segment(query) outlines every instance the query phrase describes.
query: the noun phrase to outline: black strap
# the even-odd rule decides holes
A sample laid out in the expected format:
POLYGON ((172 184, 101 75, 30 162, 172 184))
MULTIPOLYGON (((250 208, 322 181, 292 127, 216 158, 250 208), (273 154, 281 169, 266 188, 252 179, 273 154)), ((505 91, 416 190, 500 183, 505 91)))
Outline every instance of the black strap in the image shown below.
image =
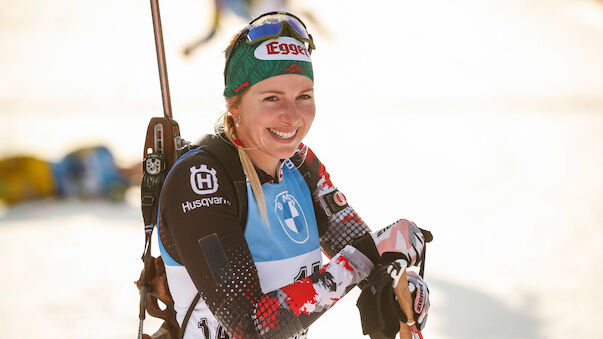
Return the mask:
POLYGON ((182 339, 184 336, 188 322, 191 316, 193 311, 201 296, 198 292, 195 297, 191 303, 183 320, 181 328, 179 332, 179 334, 178 339, 182 339))
POLYGON ((219 160, 227 172, 228 176, 232 179, 239 204, 239 219, 241 227, 244 231, 246 225, 248 208, 247 195, 247 190, 246 177, 236 149, 226 138, 224 134, 213 135, 209 134, 202 138, 199 145, 200 148, 206 151, 219 160))
POLYGON ((426 257, 425 259, 426 253, 426 246, 424 246, 422 256, 422 261, 420 267, 419 275, 422 277, 420 278, 424 278, 424 273, 425 263, 426 257))
POLYGON ((143 323, 145 319, 146 315, 146 299, 148 291, 146 280, 146 276, 150 270, 152 264, 151 247, 152 233, 153 229, 152 225, 150 227, 145 225, 145 246, 142 257, 143 263, 143 272, 142 281, 145 281, 140 291, 139 314, 139 322, 138 339, 142 339, 143 335, 143 323))
POLYGON ((431 242, 433 240, 433 236, 431 232, 426 230, 420 229, 424 237, 425 242, 423 247, 422 256, 422 262, 421 262, 419 275, 423 278, 424 278, 424 274, 426 251, 427 243, 431 242))

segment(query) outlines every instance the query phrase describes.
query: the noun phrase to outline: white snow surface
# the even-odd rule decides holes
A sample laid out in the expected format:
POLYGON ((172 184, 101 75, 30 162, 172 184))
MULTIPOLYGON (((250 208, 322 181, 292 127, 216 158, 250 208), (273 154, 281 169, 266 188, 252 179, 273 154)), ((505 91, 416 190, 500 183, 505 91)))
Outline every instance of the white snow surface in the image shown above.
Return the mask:
MULTIPOLYGON (((317 116, 306 142, 326 165, 336 185, 374 231, 404 217, 433 232, 435 241, 428 245, 426 277, 431 293, 431 307, 425 339, 445 338, 601 338, 599 322, 603 317, 603 175, 603 3, 596 0, 504 0, 343 2, 315 0, 304 2, 303 8, 311 8, 326 29, 314 31, 317 49, 313 54, 317 109, 317 116)), ((99 143, 108 145, 122 165, 140 161, 148 118, 162 115, 149 3, 111 0, 95 4, 72 0, 5 0, 0 17, 0 156, 30 152, 54 161, 76 146, 99 143)), ((135 338, 138 324, 138 293, 133 283, 143 265, 140 260, 144 239, 137 190, 132 188, 124 205, 98 201, 35 201, 0 210, 0 256, 5 261, 0 276, 0 338, 135 338)), ((204 1, 161 2, 173 110, 183 136, 191 141, 210 131, 222 109, 222 49, 244 20, 229 15, 216 39, 187 59, 179 54, 183 46, 207 28, 211 7, 204 1)), ((310 327, 309 338, 362 338, 355 289, 310 327)), ((153 332, 160 322, 148 318, 145 332, 153 332)))

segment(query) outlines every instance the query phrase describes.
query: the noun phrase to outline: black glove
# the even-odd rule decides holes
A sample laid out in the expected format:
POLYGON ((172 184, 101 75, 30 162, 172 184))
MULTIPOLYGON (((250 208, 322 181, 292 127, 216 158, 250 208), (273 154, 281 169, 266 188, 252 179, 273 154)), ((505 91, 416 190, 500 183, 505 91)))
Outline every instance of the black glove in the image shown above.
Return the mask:
POLYGON ((359 284, 362 291, 356 305, 359 309, 362 324, 363 334, 369 335, 371 339, 393 339, 399 331, 400 327, 400 321, 406 322, 406 317, 401 310, 396 298, 392 284, 393 280, 387 271, 388 265, 376 266, 368 278, 359 284))

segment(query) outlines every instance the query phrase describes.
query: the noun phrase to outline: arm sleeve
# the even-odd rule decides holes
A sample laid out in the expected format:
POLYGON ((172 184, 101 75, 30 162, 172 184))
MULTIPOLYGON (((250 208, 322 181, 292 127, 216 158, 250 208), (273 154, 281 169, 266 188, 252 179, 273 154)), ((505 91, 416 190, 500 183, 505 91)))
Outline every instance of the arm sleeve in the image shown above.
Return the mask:
POLYGON ((352 245, 360 250, 374 262, 378 260, 378 253, 374 245, 367 241, 366 235, 371 233, 370 229, 347 202, 344 195, 332 184, 330 176, 325 167, 316 156, 310 148, 302 144, 299 151, 310 171, 310 176, 309 185, 312 192, 317 218, 319 224, 321 247, 328 257, 332 257, 348 245, 352 245), (362 247, 354 241, 361 238, 364 240, 362 247), (338 199, 338 204, 328 203, 334 199, 338 199), (336 206, 335 210, 329 206, 336 206))
POLYGON ((262 292, 256 268, 238 219, 238 204, 234 188, 219 162, 206 153, 200 152, 182 159, 173 169, 166 181, 162 195, 162 217, 166 222, 166 228, 174 243, 180 258, 199 292, 215 317, 233 338, 289 338, 303 331, 356 284, 368 276, 373 267, 372 262, 361 252, 350 246, 341 249, 323 269, 302 280, 266 293, 262 292))

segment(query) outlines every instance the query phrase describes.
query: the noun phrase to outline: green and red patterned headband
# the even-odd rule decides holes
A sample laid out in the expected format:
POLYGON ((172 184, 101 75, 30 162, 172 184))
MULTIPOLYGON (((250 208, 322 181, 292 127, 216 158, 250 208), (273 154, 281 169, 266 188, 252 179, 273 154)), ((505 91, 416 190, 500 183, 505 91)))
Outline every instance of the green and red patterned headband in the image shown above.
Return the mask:
POLYGON ((226 99, 242 93, 248 88, 261 81, 274 76, 286 74, 296 74, 308 77, 313 81, 313 72, 310 53, 314 46, 311 35, 307 33, 303 24, 297 17, 285 12, 271 12, 263 15, 252 21, 236 40, 232 48, 226 54, 224 95, 226 99))

